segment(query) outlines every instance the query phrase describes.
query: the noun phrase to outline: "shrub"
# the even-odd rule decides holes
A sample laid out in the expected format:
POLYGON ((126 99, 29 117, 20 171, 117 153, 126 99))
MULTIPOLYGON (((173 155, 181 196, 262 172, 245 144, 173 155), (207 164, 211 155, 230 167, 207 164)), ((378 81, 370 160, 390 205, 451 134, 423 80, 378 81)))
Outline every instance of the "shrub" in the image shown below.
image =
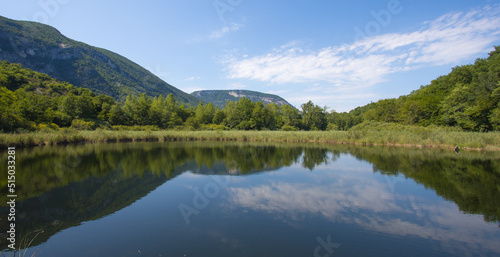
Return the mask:
POLYGON ((327 126, 327 130, 330 131, 339 130, 337 125, 333 123, 329 123, 327 126))
POLYGON ((204 130, 214 130, 216 131, 229 130, 229 128, 223 125, 211 124, 207 124, 209 125, 204 125, 199 129, 204 130))
POLYGON ((90 121, 86 121, 78 119, 74 119, 72 122, 72 123, 71 127, 78 130, 93 130, 96 128, 96 124, 94 122, 90 121))
POLYGON ((248 121, 243 121, 239 123, 235 128, 239 130, 250 130, 252 128, 252 124, 248 121))
POLYGON ((296 127, 288 125, 286 125, 282 127, 281 130, 282 131, 296 131, 300 130, 296 127))
POLYGON ((132 126, 118 125, 114 125, 116 126, 111 126, 113 130, 122 131, 158 131, 160 130, 157 126, 153 125, 146 125, 142 126, 136 125, 132 126))
POLYGON ((60 129, 58 125, 54 123, 49 124, 43 123, 41 123, 36 126, 36 130, 44 132, 49 132, 54 130, 58 130, 60 129))

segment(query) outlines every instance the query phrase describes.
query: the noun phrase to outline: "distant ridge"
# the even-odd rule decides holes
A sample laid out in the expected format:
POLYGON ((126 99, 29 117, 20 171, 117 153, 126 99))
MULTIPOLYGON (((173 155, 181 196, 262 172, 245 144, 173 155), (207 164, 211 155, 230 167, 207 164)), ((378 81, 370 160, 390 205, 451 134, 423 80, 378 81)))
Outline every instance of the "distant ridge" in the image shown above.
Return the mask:
POLYGON ((264 104, 273 103, 280 105, 290 105, 286 100, 279 96, 272 94, 268 94, 255 91, 245 90, 203 90, 199 91, 196 91, 190 94, 207 103, 210 102, 215 105, 221 108, 225 105, 228 100, 232 101, 236 101, 244 97, 254 102, 263 102, 264 104))
POLYGON ((171 93, 178 102, 193 105, 198 104, 199 100, 192 96, 170 85, 139 65, 116 53, 67 38, 56 29, 50 26, 35 22, 13 20, 0 16, 0 60, 6 60, 12 63, 19 63, 26 67, 38 72, 45 73, 59 80, 68 82, 76 86, 90 89, 96 93, 108 95, 119 101, 123 101, 128 94, 137 95, 144 93, 151 97, 161 95, 166 96, 171 93))

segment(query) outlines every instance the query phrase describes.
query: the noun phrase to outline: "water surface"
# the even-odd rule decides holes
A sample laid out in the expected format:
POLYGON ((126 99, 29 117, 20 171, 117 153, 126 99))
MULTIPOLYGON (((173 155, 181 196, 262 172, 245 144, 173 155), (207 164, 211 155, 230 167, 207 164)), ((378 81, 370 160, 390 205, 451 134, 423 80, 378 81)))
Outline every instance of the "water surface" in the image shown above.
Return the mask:
MULTIPOLYGON (((21 149, 17 151, 17 184, 19 195, 17 200, 18 238, 34 239, 27 249, 26 256, 37 256, 339 256, 500 256, 500 157, 498 153, 463 152, 458 155, 451 151, 397 148, 277 144, 179 142, 175 143, 133 143, 99 144, 21 149)), ((4 203, 0 209, 2 231, 6 230, 7 209, 4 203)), ((7 248, 6 240, 2 240, 2 250, 7 248)), ((6 190, 6 180, 2 177, 2 187, 6 190)), ((2 195, 2 204, 7 201, 6 195, 2 195)))

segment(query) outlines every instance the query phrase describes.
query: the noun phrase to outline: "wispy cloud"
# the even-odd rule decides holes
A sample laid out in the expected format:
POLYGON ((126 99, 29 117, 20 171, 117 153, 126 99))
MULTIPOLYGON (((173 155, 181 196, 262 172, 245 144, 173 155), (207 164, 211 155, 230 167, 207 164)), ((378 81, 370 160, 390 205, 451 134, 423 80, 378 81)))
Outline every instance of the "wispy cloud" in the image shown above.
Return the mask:
POLYGON ((212 32, 208 37, 210 39, 217 39, 221 38, 227 34, 231 32, 237 31, 244 27, 244 24, 238 23, 232 23, 228 25, 223 27, 220 29, 212 32))
POLYGON ((240 83, 231 83, 224 87, 226 89, 244 89, 248 87, 247 85, 240 83))
POLYGON ((470 217, 459 212, 454 204, 448 203, 444 204, 429 202, 417 196, 391 193, 389 186, 381 182, 375 182, 356 171, 345 173, 339 172, 335 174, 336 180, 326 184, 318 183, 316 187, 311 188, 301 182, 263 184, 253 187, 232 187, 228 189, 229 193, 228 201, 231 206, 237 206, 250 209, 257 212, 271 213, 276 217, 283 217, 289 224, 296 220, 303 220, 306 215, 320 215, 329 220, 339 223, 355 225, 368 230, 401 237, 408 236, 423 238, 447 245, 451 242, 459 242, 462 247, 459 251, 468 253, 481 242, 481 246, 493 252, 498 252, 500 248, 487 229, 479 230, 477 228, 487 228, 486 222, 477 217, 470 217), (414 218, 400 219, 411 214, 415 214, 414 218), (469 231, 474 231, 473 235, 469 231))
POLYGON ((232 23, 228 24, 223 26, 223 27, 213 31, 211 33, 197 36, 186 40, 185 42, 189 44, 194 44, 202 42, 211 41, 223 38, 223 37, 232 32, 235 32, 245 27, 245 23, 232 23))
POLYGON ((225 62, 228 78, 235 79, 247 79, 276 84, 297 83, 325 83, 338 89, 357 87, 368 87, 384 81, 389 74, 431 66, 450 65, 474 57, 490 48, 494 42, 500 38, 500 5, 495 5, 469 11, 465 13, 457 12, 446 14, 432 21, 428 21, 422 24, 420 29, 410 32, 385 34, 367 38, 354 43, 328 47, 317 50, 305 49, 294 44, 288 44, 273 50, 264 55, 249 57, 230 57, 225 62))
POLYGON ((193 76, 191 77, 189 77, 184 80, 187 81, 191 81, 200 79, 202 77, 196 76, 197 77, 193 76))

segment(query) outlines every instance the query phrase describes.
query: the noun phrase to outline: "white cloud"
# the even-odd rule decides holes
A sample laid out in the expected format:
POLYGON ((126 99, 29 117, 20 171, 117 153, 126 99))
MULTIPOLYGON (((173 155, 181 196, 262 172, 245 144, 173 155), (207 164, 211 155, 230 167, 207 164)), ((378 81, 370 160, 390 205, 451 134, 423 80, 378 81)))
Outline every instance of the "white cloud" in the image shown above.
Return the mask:
POLYGON ((244 27, 244 24, 238 23, 232 23, 227 26, 225 26, 220 29, 213 32, 208 36, 210 40, 211 39, 217 39, 221 38, 230 32, 237 31, 243 27, 244 27))
POLYGON ((341 173, 335 172, 336 180, 329 184, 318 183, 314 188, 300 182, 292 183, 280 182, 260 185, 253 187, 229 187, 229 196, 230 206, 238 206, 260 212, 272 213, 275 217, 281 217, 289 223, 294 220, 301 220, 307 215, 316 214, 334 222, 357 225, 368 230, 399 236, 413 236, 435 240, 446 246, 453 242, 459 242, 464 245, 460 251, 468 252, 473 248, 479 246, 494 252, 499 252, 500 248, 497 243, 492 237, 491 227, 479 217, 472 217, 462 214, 455 204, 428 201, 423 198, 390 193, 390 186, 363 176, 357 172, 341 173))
POLYGON ((339 89, 357 87, 368 87, 386 80, 386 76, 393 73, 415 69, 427 66, 451 65, 485 52, 496 40, 500 39, 500 5, 472 10, 466 13, 449 13, 434 20, 423 23, 421 29, 411 32, 385 34, 366 38, 360 41, 345 45, 328 47, 317 50, 309 50, 299 47, 295 44, 287 44, 264 55, 242 58, 233 56, 225 61, 228 77, 232 79, 247 79, 276 84, 299 83, 321 83, 339 89))
POLYGON ((203 42, 208 41, 214 40, 222 38, 228 34, 228 33, 237 31, 246 26, 242 23, 231 23, 228 25, 226 25, 221 28, 214 31, 209 34, 201 35, 196 36, 185 41, 188 44, 195 44, 203 42))

